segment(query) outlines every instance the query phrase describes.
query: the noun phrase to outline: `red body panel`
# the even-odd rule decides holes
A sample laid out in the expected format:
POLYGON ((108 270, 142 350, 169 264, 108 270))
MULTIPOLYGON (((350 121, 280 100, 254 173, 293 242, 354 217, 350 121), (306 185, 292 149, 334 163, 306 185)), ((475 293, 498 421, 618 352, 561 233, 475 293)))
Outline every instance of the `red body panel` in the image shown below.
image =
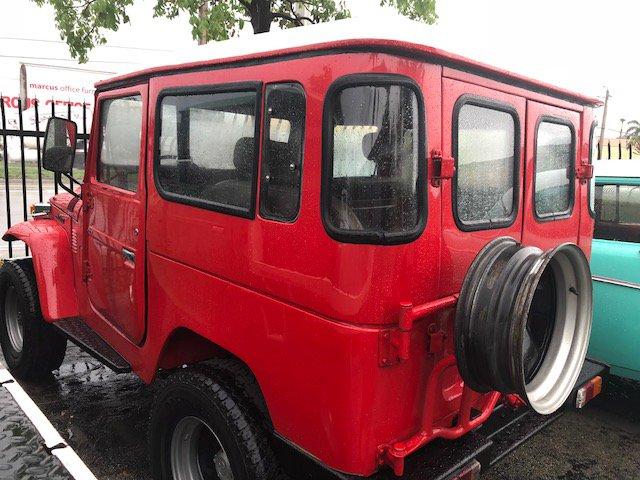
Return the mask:
MULTIPOLYGON (((338 53, 223 68, 224 61, 202 63, 199 71, 181 72, 177 69, 159 69, 117 80, 138 82, 150 76, 147 84, 115 90, 102 83, 97 100, 139 92, 144 100, 139 188, 136 194, 104 186, 94 179, 98 142, 91 142, 82 199, 88 211, 71 219, 74 232, 83 240, 71 258, 67 233, 53 220, 37 220, 29 225, 47 222, 40 240, 28 239, 35 256, 49 257, 35 262, 59 269, 48 277, 38 277, 41 295, 77 300, 76 312, 131 363, 133 369, 148 383, 154 378, 167 342, 178 329, 187 329, 243 360, 254 373, 264 396, 276 432, 333 469, 360 475, 372 474, 384 459, 390 463, 435 437, 456 438, 486 419, 498 399, 498 394, 479 395, 464 387, 453 358, 453 318, 455 301, 466 272, 478 251, 493 238, 505 235, 547 248, 568 241, 577 242, 588 253, 592 222, 587 211, 587 186, 577 180, 573 213, 567 219, 541 224, 532 216, 532 128, 538 115, 558 114, 574 123, 578 141, 576 163, 586 158, 584 127, 591 122, 591 110, 566 99, 588 104, 592 100, 547 86, 559 99, 521 88, 533 82, 514 76, 516 85, 481 78, 476 72, 490 69, 477 63, 473 74, 438 65, 438 60, 470 61, 402 43, 372 43, 405 50, 406 57, 385 53, 338 53), (298 82, 303 86, 307 98, 300 216, 292 223, 242 218, 166 200, 156 190, 153 173, 158 95, 166 88, 250 82, 298 82), (428 216, 425 230, 414 242, 390 246, 342 243, 330 238, 323 226, 320 205, 323 106, 329 85, 346 74, 372 72, 402 74, 416 82, 424 93, 427 147, 421 158, 428 163, 428 216), (430 151, 441 150, 444 157, 452 155, 452 114, 455 101, 465 93, 508 104, 517 112, 520 124, 518 210, 511 227, 463 233, 457 226, 452 211, 452 180, 435 181, 430 151), (116 251, 126 245, 136 250, 135 272, 127 271, 116 251), (37 246, 52 239, 60 244, 53 258, 37 246), (83 282, 82 264, 88 260, 92 278, 83 282), (471 421, 472 406, 483 413, 471 421), (129 301, 121 294, 129 287, 129 301), (426 54, 434 63, 424 62, 426 54)), ((17 237, 35 227, 20 226, 8 233, 17 237)), ((99 107, 91 137, 98 139, 99 107)), ((171 362, 179 364, 181 357, 172 351, 171 362)))

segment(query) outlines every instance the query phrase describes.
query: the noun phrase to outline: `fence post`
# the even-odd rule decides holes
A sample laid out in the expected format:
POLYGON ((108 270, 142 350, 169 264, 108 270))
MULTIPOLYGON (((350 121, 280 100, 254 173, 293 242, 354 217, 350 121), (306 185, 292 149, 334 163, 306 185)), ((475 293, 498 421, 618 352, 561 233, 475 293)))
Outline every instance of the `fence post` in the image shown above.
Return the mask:
POLYGON ((43 202, 43 196, 42 173, 42 167, 41 148, 39 118, 39 101, 34 99, 35 131, 36 129, 36 145, 38 182, 39 202, 43 202))
MULTIPOLYGON (((6 117, 4 99, 0 94, 0 113, 2 130, 3 148, 3 160, 5 180, 6 211, 7 219, 7 228, 11 227, 11 211, 10 196, 9 173, 8 161, 9 163, 8 153, 6 127, 6 117)), ((13 255, 13 250, 12 241, 8 241, 8 251, 10 259, 13 255)))
MULTIPOLYGON (((54 117, 55 117, 55 102, 53 98, 52 97, 51 104, 51 116, 54 117)), ((58 193, 58 184, 54 179, 54 191, 57 196, 58 193)))

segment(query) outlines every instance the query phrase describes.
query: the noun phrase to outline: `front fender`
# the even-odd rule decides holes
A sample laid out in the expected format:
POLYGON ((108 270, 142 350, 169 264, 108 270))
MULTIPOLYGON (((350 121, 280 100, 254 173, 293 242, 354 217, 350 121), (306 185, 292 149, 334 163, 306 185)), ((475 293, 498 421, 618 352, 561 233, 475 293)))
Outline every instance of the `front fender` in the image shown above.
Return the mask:
POLYGON ((4 241, 17 240, 22 241, 28 245, 32 253, 34 270, 38 288, 40 304, 43 316, 48 321, 78 316, 78 305, 74 279, 74 269, 71 249, 68 237, 64 229, 56 221, 49 219, 38 219, 17 224, 8 229, 2 237, 4 241))

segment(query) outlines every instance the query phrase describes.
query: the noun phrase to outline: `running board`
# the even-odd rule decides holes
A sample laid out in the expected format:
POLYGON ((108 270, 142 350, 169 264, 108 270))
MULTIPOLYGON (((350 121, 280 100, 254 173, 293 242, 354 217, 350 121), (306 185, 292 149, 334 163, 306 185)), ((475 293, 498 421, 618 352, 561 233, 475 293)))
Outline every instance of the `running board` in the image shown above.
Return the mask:
POLYGON ((83 350, 104 364, 116 373, 127 373, 131 371, 131 367, 127 361, 102 339, 98 334, 79 318, 68 318, 51 324, 58 328, 71 341, 83 350))

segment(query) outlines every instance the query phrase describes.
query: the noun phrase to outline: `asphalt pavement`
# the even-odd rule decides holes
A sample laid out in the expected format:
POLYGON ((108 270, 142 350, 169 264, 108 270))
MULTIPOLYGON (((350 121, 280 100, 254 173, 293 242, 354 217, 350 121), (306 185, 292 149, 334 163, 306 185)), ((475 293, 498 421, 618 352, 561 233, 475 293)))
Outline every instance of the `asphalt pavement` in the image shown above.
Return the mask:
MULTIPOLYGON (((117 375, 75 347, 70 345, 64 364, 48 381, 38 384, 21 384, 57 429, 100 480, 150 480, 146 448, 146 432, 153 387, 147 386, 133 374, 117 375)), ((611 480, 640 478, 640 384, 612 376, 605 385, 604 392, 581 411, 569 412, 549 427, 543 430, 505 459, 483 474, 482 478, 505 480, 611 480)))

